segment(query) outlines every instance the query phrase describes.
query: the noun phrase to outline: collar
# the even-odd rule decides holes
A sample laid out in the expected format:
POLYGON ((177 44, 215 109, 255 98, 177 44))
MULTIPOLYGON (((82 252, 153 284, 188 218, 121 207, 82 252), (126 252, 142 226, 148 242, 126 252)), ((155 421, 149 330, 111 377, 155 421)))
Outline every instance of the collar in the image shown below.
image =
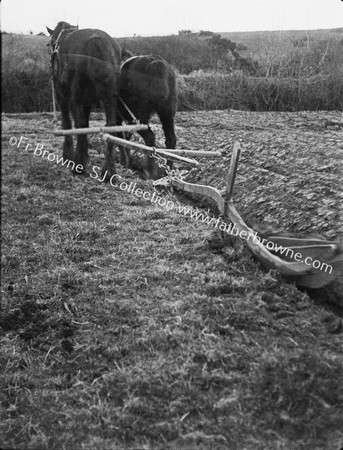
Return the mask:
POLYGON ((62 28, 62 29, 59 34, 53 47, 53 53, 58 53, 59 48, 60 46, 60 42, 62 35, 65 30, 65 28, 62 28))

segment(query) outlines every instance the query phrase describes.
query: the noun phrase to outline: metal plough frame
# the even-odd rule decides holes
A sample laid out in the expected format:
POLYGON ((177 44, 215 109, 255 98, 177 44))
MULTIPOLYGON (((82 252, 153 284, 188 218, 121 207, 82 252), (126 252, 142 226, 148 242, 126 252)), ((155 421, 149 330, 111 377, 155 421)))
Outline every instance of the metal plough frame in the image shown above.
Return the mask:
MULTIPOLYGON (((290 281, 294 281, 298 286, 315 289, 324 286, 343 274, 343 243, 336 241, 329 241, 317 239, 305 239, 271 235, 268 240, 279 246, 286 247, 302 255, 303 260, 307 257, 311 257, 313 261, 317 260, 333 268, 326 271, 313 268, 303 262, 299 262, 281 257, 269 250, 259 242, 255 242, 250 238, 245 239, 248 248, 261 263, 265 267, 269 269, 276 269, 290 281)), ((240 144, 236 141, 233 151, 226 190, 224 195, 216 188, 209 186, 194 184, 186 182, 177 177, 173 177, 171 182, 174 187, 192 193, 203 195, 212 199, 216 204, 219 210, 223 215, 225 219, 231 222, 236 226, 240 233, 245 231, 244 237, 257 235, 250 227, 248 227, 245 223, 233 204, 233 190, 240 152, 240 144)), ((324 268, 328 266, 321 266, 324 268)))

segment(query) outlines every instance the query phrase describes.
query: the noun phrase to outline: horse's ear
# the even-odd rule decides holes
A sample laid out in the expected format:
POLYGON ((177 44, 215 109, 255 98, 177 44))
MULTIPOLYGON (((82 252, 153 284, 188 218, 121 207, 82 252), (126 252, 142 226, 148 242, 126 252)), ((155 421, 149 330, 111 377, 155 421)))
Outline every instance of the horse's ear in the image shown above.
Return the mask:
POLYGON ((126 61, 129 58, 133 56, 133 55, 130 51, 125 48, 126 41, 125 40, 122 50, 122 61, 126 61))
POLYGON ((46 26, 46 28, 48 32, 50 35, 50 37, 53 33, 55 31, 46 26))

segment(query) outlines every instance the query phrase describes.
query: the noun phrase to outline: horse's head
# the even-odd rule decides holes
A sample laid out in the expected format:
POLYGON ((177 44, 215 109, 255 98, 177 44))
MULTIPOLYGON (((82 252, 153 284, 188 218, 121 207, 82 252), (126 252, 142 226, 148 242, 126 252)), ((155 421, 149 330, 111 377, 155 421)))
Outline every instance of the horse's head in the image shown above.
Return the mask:
POLYGON ((53 50, 55 51, 59 44, 62 36, 64 33, 68 33, 73 31, 78 30, 78 26, 75 26, 70 24, 66 22, 59 22, 55 28, 54 30, 53 30, 48 27, 46 27, 51 39, 49 44, 46 45, 51 45, 53 50))

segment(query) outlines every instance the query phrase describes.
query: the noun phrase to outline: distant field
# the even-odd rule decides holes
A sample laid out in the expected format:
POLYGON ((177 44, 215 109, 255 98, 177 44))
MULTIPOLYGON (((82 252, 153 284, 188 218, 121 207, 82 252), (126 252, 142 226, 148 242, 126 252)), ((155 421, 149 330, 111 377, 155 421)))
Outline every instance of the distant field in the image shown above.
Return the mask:
POLYGON ((271 42, 281 42, 285 43, 294 42, 299 42, 310 43, 314 41, 326 41, 329 39, 341 39, 343 36, 343 28, 338 28, 334 29, 304 30, 291 30, 269 31, 243 32, 221 32, 220 34, 224 37, 241 44, 245 45, 249 51, 258 54, 261 49, 265 47, 271 42))

